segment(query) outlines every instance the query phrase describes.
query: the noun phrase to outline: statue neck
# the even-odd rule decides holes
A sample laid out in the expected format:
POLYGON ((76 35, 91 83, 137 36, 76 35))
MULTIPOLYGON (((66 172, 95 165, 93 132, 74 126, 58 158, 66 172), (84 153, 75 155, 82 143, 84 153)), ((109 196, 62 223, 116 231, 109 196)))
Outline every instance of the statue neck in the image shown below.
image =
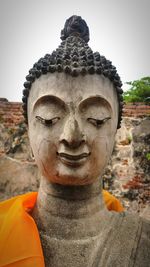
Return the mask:
MULTIPOLYGON (((42 177, 40 186, 36 205, 33 211, 32 215, 36 222, 38 227, 39 231, 44 232, 48 235, 53 236, 59 235, 59 239, 63 234, 63 238, 67 238, 68 234, 68 228, 74 238, 77 238, 78 233, 77 229, 83 227, 84 223, 84 229, 82 232, 83 236, 90 235, 94 235, 99 232, 97 228, 100 228, 102 217, 108 216, 108 213, 104 205, 102 195, 102 189, 99 181, 97 181, 93 184, 83 186, 65 186, 57 184, 52 184, 42 177)), ((81 228, 79 232, 81 233, 81 228)))

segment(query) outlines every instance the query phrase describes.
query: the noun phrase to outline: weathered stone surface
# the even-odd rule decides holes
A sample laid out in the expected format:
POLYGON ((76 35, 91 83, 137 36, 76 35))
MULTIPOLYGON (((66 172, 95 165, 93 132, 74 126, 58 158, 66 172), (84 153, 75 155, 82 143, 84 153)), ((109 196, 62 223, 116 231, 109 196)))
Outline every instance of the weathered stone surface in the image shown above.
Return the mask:
MULTIPOLYGON (((149 225, 145 222, 141 220, 136 216, 126 215, 117 215, 112 216, 111 220, 109 220, 109 224, 105 224, 97 235, 86 238, 74 239, 71 238, 67 239, 61 238, 63 239, 52 238, 44 233, 40 233, 41 240, 44 247, 47 246, 47 253, 45 257, 46 266, 54 266, 61 267, 63 261, 63 267, 72 266, 75 264, 76 267, 101 267, 105 266, 110 267, 119 267, 134 266, 139 267, 143 266, 145 267, 149 267, 149 254, 148 250, 141 249, 142 247, 142 242, 145 242, 145 233, 148 241, 150 237, 150 230, 149 225), (141 236, 141 229, 143 226, 144 230, 141 236), (116 226, 116 224, 119 228, 119 232, 116 226), (137 245, 140 243, 140 246, 137 245)), ((81 233, 79 231, 79 235, 83 232, 83 228, 80 228, 81 233)), ((149 240, 147 243, 148 248, 150 245, 149 240)))
POLYGON ((82 267, 101 267, 105 266, 116 267, 134 266, 139 267, 149 267, 149 252, 141 245, 145 242, 148 249, 150 245, 150 230, 149 223, 135 214, 125 213, 107 212, 100 203, 101 196, 99 195, 100 189, 96 184, 95 186, 94 197, 90 194, 91 191, 88 186, 86 191, 83 186, 78 188, 74 187, 65 188, 65 186, 55 185, 54 187, 43 181, 46 185, 47 191, 52 187, 48 196, 46 194, 44 190, 44 185, 40 185, 40 193, 38 196, 38 202, 33 214, 32 215, 36 222, 38 227, 44 253, 45 263, 47 267, 56 266, 62 266, 62 259, 63 261, 63 267, 71 266, 82 267))
POLYGON ((150 220, 150 206, 148 205, 147 205, 140 214, 140 216, 148 220, 150 220))
POLYGON ((150 171, 149 167, 150 165, 150 161, 147 156, 150 151, 150 144, 149 146, 150 138, 150 120, 148 117, 144 119, 138 118, 139 119, 125 117, 123 120, 121 129, 119 129, 116 138, 116 142, 109 166, 106 168, 105 181, 105 187, 122 200, 125 207, 133 212, 142 212, 143 208, 150 203, 150 171))
POLYGON ((35 164, 24 161, 22 161, 5 156, 0 156, 0 198, 1 200, 9 198, 13 196, 27 192, 33 191, 37 191, 39 183, 39 177, 37 168, 35 164))

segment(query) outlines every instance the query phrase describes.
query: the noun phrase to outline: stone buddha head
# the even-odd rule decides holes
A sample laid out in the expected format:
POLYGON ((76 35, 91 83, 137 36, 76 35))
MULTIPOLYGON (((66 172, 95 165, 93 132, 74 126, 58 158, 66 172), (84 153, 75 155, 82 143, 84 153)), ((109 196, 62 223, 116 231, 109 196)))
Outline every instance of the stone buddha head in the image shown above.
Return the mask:
POLYGON ((48 53, 36 63, 35 63, 27 76, 24 84, 23 97, 23 103, 24 115, 28 124, 29 137, 35 160, 42 175, 46 179, 50 182, 65 185, 85 185, 93 183, 97 178, 101 176, 107 164, 112 152, 113 148, 116 131, 120 126, 122 110, 122 93, 120 77, 111 62, 97 52, 94 53, 88 45, 89 35, 89 30, 85 21, 80 16, 72 16, 66 22, 64 28, 61 32, 61 37, 62 41, 59 47, 49 55, 48 53))

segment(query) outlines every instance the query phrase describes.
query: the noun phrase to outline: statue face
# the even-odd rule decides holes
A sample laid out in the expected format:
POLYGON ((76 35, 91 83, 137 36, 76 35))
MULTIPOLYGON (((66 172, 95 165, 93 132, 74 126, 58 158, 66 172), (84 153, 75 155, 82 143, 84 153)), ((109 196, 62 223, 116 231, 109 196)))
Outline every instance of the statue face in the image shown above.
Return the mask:
POLYGON ((117 125, 118 117, 118 105, 117 96, 112 84, 109 80, 99 75, 87 75, 74 78, 63 73, 56 73, 52 74, 47 74, 42 76, 33 83, 29 96, 28 103, 28 112, 29 134, 30 142, 35 158, 37 165, 43 176, 51 182, 68 185, 80 185, 93 183, 102 174, 112 152, 117 125))

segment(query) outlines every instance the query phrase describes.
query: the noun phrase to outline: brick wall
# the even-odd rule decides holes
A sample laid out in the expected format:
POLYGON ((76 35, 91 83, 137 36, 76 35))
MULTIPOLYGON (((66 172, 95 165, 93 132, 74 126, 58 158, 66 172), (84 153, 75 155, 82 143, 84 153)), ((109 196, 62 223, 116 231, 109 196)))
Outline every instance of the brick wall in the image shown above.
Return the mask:
MULTIPOLYGON (((21 103, 19 102, 10 102, 6 99, 4 98, 0 98, 0 123, 4 123, 2 124, 6 127, 12 127, 23 121, 22 110, 21 103)), ((150 115, 150 105, 145 105, 142 103, 138 103, 134 104, 131 103, 124 105, 123 116, 128 117, 141 117, 146 115, 150 115)))
POLYGON ((12 127, 18 124, 23 121, 22 110, 22 106, 20 102, 8 102, 8 100, 4 98, 0 98, 0 123, 1 123, 6 127, 12 127))
POLYGON ((147 116, 149 115, 150 117, 150 104, 148 105, 146 105, 142 103, 129 103, 124 106, 123 115, 125 117, 140 117, 147 116))

